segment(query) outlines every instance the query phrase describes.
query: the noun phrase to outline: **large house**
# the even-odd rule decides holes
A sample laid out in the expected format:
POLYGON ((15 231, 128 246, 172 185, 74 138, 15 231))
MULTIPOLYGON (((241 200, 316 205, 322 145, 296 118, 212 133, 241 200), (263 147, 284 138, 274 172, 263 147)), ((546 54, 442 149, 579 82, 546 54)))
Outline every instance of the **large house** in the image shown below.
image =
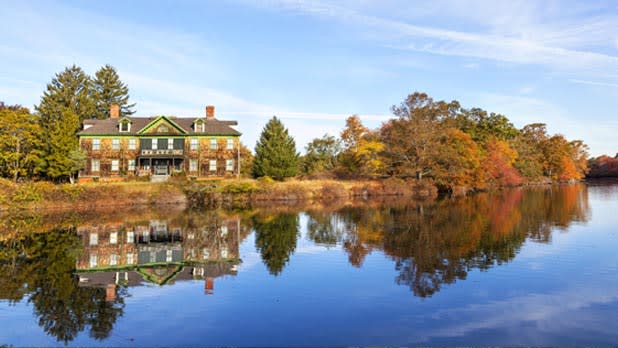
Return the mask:
POLYGON ((85 119, 83 130, 78 133, 80 146, 87 155, 85 167, 79 173, 80 181, 99 179, 121 178, 133 176, 166 176, 175 173, 184 173, 189 177, 201 178, 206 177, 220 177, 235 176, 240 172, 239 151, 241 133, 232 127, 237 125, 237 121, 226 121, 215 119, 214 106, 206 106, 204 117, 177 117, 173 116, 139 117, 120 117, 120 109, 118 105, 112 105, 110 109, 110 119, 85 119))

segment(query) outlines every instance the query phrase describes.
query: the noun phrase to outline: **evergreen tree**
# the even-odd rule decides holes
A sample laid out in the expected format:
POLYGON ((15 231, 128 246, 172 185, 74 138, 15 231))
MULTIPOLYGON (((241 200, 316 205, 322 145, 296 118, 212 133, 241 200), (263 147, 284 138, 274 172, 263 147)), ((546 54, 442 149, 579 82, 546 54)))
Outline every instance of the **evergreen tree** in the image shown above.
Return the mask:
POLYGON ((77 116, 80 123, 85 119, 91 118, 95 116, 95 101, 93 93, 93 86, 91 78, 79 67, 74 65, 57 74, 48 85, 36 110, 40 116, 40 121, 44 131, 48 131, 54 128, 57 122, 62 116, 63 111, 68 108, 77 116))
POLYGON ((74 174, 83 167, 85 156, 78 148, 78 140, 75 134, 79 128, 79 121, 77 116, 72 110, 67 108, 64 111, 60 120, 56 123, 56 127, 49 132, 49 140, 50 146, 46 158, 47 163, 46 170, 47 176, 53 179, 60 179, 67 178, 73 183, 74 174))
POLYGON ((298 171, 298 160, 299 156, 296 151, 294 139, 289 135, 287 130, 277 117, 273 117, 266 125, 262 131, 260 138, 255 148, 255 157, 253 163, 253 173, 255 177, 268 176, 278 180, 296 175, 298 171))
POLYGON ((96 118, 101 119, 109 118, 110 109, 110 105, 117 104, 120 106, 120 112, 121 116, 132 115, 135 111, 131 109, 136 105, 134 104, 129 104, 128 99, 129 101, 128 86, 121 81, 115 68, 108 64, 99 69, 95 74, 94 85, 94 95, 96 102, 96 118))
POLYGON ((296 247, 297 240, 299 236, 299 222, 297 214, 281 214, 273 217, 271 216, 258 218, 254 218, 255 242, 256 248, 260 253, 264 263, 272 275, 279 275, 288 262, 296 247))

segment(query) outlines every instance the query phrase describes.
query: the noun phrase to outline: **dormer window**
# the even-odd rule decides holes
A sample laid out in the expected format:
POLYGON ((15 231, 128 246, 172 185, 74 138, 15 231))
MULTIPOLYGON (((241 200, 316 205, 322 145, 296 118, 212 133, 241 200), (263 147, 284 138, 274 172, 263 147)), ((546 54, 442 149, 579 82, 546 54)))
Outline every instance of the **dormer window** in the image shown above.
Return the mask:
POLYGON ((126 119, 122 119, 119 123, 119 131, 122 132, 130 132, 131 124, 131 122, 130 121, 126 119))
POLYGON ((204 132, 205 124, 204 126, 204 121, 200 119, 199 119, 194 122, 194 132, 204 132))

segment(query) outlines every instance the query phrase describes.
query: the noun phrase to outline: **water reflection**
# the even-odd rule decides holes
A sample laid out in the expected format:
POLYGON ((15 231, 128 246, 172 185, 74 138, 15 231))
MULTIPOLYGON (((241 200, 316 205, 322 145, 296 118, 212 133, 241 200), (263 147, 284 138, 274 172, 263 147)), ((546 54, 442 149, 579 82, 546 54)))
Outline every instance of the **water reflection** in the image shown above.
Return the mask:
POLYGON ((416 296, 427 297, 439 291, 444 284, 450 284, 459 279, 465 279, 471 269, 485 269, 511 260, 527 238, 539 242, 549 242, 552 227, 567 228, 572 222, 585 222, 589 213, 586 186, 563 186, 550 189, 514 190, 480 194, 461 199, 397 206, 382 206, 377 208, 347 207, 333 213, 309 212, 308 235, 317 243, 333 244, 341 243, 349 256, 349 262, 356 267, 361 267, 365 256, 373 250, 380 250, 391 257, 399 274, 394 281, 398 284, 408 286, 416 296))
POLYGON ((350 264, 362 270, 367 256, 375 251, 385 255, 396 274, 394 282, 409 289, 416 297, 430 297, 456 281, 465 279, 472 270, 484 270, 513 260, 526 240, 541 243, 550 242, 553 228, 565 229, 575 222, 586 222, 589 216, 587 186, 578 185, 484 193, 465 198, 427 202, 345 202, 318 207, 314 206, 278 209, 257 209, 238 211, 209 211, 201 212, 167 209, 163 213, 144 210, 57 214, 44 216, 14 212, 0 222, 0 298, 15 304, 23 300, 29 301, 39 324, 47 334, 62 342, 72 342, 80 332, 88 330, 89 336, 97 341, 108 338, 114 325, 127 309, 125 303, 132 287, 149 286, 166 286, 185 281, 202 282, 205 295, 215 293, 215 278, 235 275, 242 257, 239 245, 253 231, 256 250, 271 277, 281 275, 293 257, 301 234, 313 243, 343 250, 350 264))
POLYGON ((15 303, 27 297, 32 305, 39 324, 48 334, 65 343, 72 341, 78 333, 88 328, 91 337, 97 340, 106 339, 118 318, 122 316, 128 287, 139 286, 149 283, 163 285, 185 280, 203 280, 205 294, 214 294, 214 279, 224 275, 235 275, 239 256, 239 244, 248 232, 241 229, 239 217, 215 212, 198 213, 190 212, 179 212, 154 216, 142 213, 85 216, 81 219, 72 214, 60 217, 24 216, 18 212, 4 220, 0 251, 0 298, 15 303), (56 226, 72 226, 44 229, 49 226, 44 220, 54 220, 56 226))

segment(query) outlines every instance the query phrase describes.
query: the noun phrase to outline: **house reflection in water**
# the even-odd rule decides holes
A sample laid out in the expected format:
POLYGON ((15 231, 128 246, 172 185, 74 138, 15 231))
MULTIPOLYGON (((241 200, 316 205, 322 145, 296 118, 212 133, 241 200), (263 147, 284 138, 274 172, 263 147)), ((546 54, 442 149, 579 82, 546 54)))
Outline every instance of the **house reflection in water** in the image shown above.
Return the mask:
POLYGON ((82 225, 77 228, 77 232, 82 241, 84 251, 77 262, 77 272, 80 286, 105 288, 107 300, 112 301, 116 298, 117 286, 139 286, 147 282, 162 285, 185 280, 204 280, 205 294, 214 294, 214 279, 226 275, 235 275, 239 259, 240 229, 240 219, 235 217, 222 219, 213 215, 198 222, 191 218, 178 220, 152 220, 134 223, 110 223, 98 225, 82 225))

